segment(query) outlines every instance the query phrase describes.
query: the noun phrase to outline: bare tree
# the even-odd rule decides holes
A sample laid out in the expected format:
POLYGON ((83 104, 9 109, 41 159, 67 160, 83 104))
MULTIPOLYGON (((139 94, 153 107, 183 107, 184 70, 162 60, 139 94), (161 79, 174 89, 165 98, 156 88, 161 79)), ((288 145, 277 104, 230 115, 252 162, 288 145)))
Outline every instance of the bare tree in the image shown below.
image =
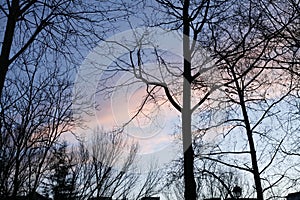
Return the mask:
MULTIPOLYGON (((226 137, 230 133, 235 133, 244 128, 247 144, 241 147, 240 153, 233 150, 225 151, 221 150, 221 153, 235 155, 250 155, 250 166, 235 159, 230 163, 210 157, 207 158, 225 165, 249 172, 253 175, 257 199, 264 200, 263 194, 279 182, 282 178, 269 182, 267 186, 263 186, 261 177, 272 164, 282 161, 278 153, 287 134, 283 134, 279 137, 270 137, 264 123, 274 118, 280 124, 285 120, 278 115, 279 105, 298 87, 293 76, 289 74, 290 69, 294 67, 297 62, 290 63, 286 60, 288 56, 293 60, 298 56, 290 50, 283 33, 289 41, 293 41, 294 51, 297 40, 294 33, 290 34, 297 23, 298 4, 294 1, 288 2, 242 1, 238 3, 227 2, 203 1, 198 4, 188 1, 177 2, 173 1, 156 1, 161 7, 158 11, 164 11, 162 15, 170 21, 158 21, 155 25, 163 25, 177 30, 181 29, 186 37, 183 37, 183 60, 181 73, 169 73, 178 78, 183 78, 182 105, 176 98, 180 92, 172 90, 169 83, 152 77, 147 72, 143 62, 148 54, 142 51, 143 44, 140 39, 135 51, 131 51, 130 66, 136 78, 144 82, 147 86, 149 96, 154 97, 151 92, 158 88, 164 91, 167 98, 174 107, 181 112, 184 156, 185 199, 196 199, 196 185, 194 179, 194 152, 192 144, 192 113, 197 110, 201 117, 201 110, 203 115, 216 109, 222 109, 221 105, 225 107, 225 119, 211 119, 216 115, 211 115, 207 118, 216 122, 212 127, 199 128, 195 133, 218 127, 221 124, 228 127, 223 133, 226 137), (221 76, 214 80, 221 81, 212 87, 211 83, 203 81, 204 69, 196 70, 197 65, 193 66, 192 60, 196 59, 197 41, 214 55, 215 61, 214 69, 221 76), (261 140, 255 137, 264 137, 274 142, 262 149, 259 145, 261 140), (193 108, 191 104, 192 91, 198 91, 198 99, 202 99, 193 108), (258 162, 262 160, 263 153, 271 155, 268 164, 263 164, 261 170, 258 162), (211 94, 217 91, 221 94, 218 100, 211 94), (216 103, 216 107, 202 105, 212 102, 216 103), (271 95, 273 87, 279 87, 275 94, 271 95), (284 77, 288 81, 284 83, 279 77, 284 77)), ((160 68, 172 68, 170 62, 158 53, 158 64, 160 68)), ((206 121, 199 122, 204 125, 206 121)), ((285 126, 279 125, 280 129, 285 126)), ((217 76, 216 72, 213 76, 217 76)))
MULTIPOLYGON (((10 73, 7 83, 10 86, 4 88, 1 104, 1 138, 0 142, 1 150, 1 174, 0 185, 1 195, 8 196, 15 196, 21 194, 28 194, 36 191, 44 174, 43 173, 47 164, 49 151, 63 133, 71 130, 76 120, 73 118, 71 108, 70 110, 71 102, 72 85, 68 80, 68 74, 57 66, 53 65, 49 68, 43 68, 39 65, 40 59, 29 60, 25 55, 20 58, 18 63, 20 67, 15 67, 10 73)), ((40 51, 39 58, 43 57, 43 51, 40 51)))
POLYGON ((0 64, 0 95, 4 86, 7 73, 17 59, 23 54, 33 50, 40 45, 47 46, 48 50, 52 50, 53 55, 59 55, 69 62, 68 64, 75 63, 79 63, 77 59, 86 51, 85 47, 91 47, 100 40, 108 31, 112 32, 117 29, 111 23, 118 19, 128 16, 128 11, 124 12, 123 6, 112 2, 82 1, 65 1, 49 0, 45 1, 29 0, 11 0, 9 1, 2 1, 0 5, 1 18, 1 22, 4 26, 0 33, 1 41, 0 64), (77 56, 73 56, 76 51, 77 56))
MULTIPOLYGON (((125 45, 120 45, 120 48, 124 48, 128 51, 129 61, 123 58, 117 58, 119 62, 113 63, 116 64, 107 71, 116 71, 108 77, 112 77, 119 72, 127 72, 132 73, 135 79, 144 83, 147 88, 147 95, 142 101, 141 106, 135 116, 142 111, 143 107, 150 101, 158 102, 158 98, 164 102, 168 101, 180 114, 182 123, 181 125, 184 161, 185 199, 196 200, 196 185, 194 177, 194 152, 192 144, 192 115, 206 100, 216 88, 215 82, 211 81, 200 96, 194 93, 200 93, 196 86, 203 82, 202 77, 211 75, 212 70, 212 66, 207 67, 208 57, 205 61, 199 62, 199 53, 201 50, 201 44, 207 42, 200 36, 205 36, 204 32, 208 30, 206 25, 211 21, 213 21, 218 14, 224 12, 230 4, 222 1, 210 1, 192 2, 188 0, 182 1, 157 0, 153 2, 149 6, 142 4, 148 9, 152 9, 156 14, 153 20, 151 15, 148 19, 156 22, 149 26, 157 26, 170 28, 173 30, 182 30, 182 41, 181 46, 183 59, 179 62, 171 56, 167 56, 158 48, 154 47, 153 53, 143 49, 143 47, 149 45, 149 40, 144 38, 146 34, 142 34, 141 37, 137 33, 136 43, 132 50, 125 45), (157 75, 152 73, 144 66, 151 57, 150 55, 155 55, 156 65, 158 66, 156 71, 161 72, 157 75), (166 77, 172 77, 169 83, 166 77), (196 103, 192 102, 193 96, 196 103)), ((107 88, 110 92, 113 88, 107 88)))
MULTIPOLYGON (((72 83, 71 78, 73 71, 69 72, 80 55, 82 46, 90 47, 96 44, 107 31, 113 31, 111 24, 113 20, 128 16, 128 9, 124 10, 122 6, 113 2, 101 3, 77 1, 25 1, 14 0, 1 2, 0 8, 1 12, 1 22, 6 25, 1 34, 2 39, 1 44, 0 65, 1 127, 1 138, 0 143, 1 165, 0 196, 14 196, 21 194, 26 194, 35 192, 45 178, 48 165, 50 161, 49 154, 52 147, 58 142, 61 135, 66 132, 72 132, 75 122, 71 108, 72 102, 72 83), (76 51, 77 55, 73 56, 76 51)), ((105 158, 106 164, 99 162, 102 158, 99 151, 107 150, 108 146, 94 146, 93 153, 93 159, 86 161, 94 167, 94 183, 83 187, 91 188, 97 196, 104 194, 108 195, 126 193, 126 188, 132 188, 133 174, 127 174, 123 171, 133 164, 133 160, 136 148, 132 147, 130 155, 121 172, 117 172, 112 167, 120 152, 112 151, 112 157, 102 154, 105 158), (105 178, 109 175, 115 178, 105 178)), ((151 193, 151 184, 155 185, 154 176, 150 176, 146 180, 152 183, 145 186, 140 194, 151 193)), ((124 145, 115 135, 117 145, 124 145)))
MULTIPOLYGON (((285 64, 288 62, 278 62, 278 60, 285 60, 289 55, 293 55, 289 48, 288 44, 284 42, 282 35, 294 25, 296 18, 296 8, 288 2, 283 3, 275 2, 252 1, 236 5, 238 17, 227 21, 230 23, 216 24, 212 27, 215 42, 214 51, 219 58, 220 56, 219 69, 225 69, 220 72, 228 83, 219 89, 225 93, 224 97, 217 100, 224 106, 219 108, 223 110, 223 120, 214 124, 215 128, 220 124, 224 125, 223 128, 214 129, 230 139, 225 142, 224 145, 216 146, 214 153, 208 153, 206 158, 220 163, 226 166, 246 171, 252 174, 254 178, 255 188, 258 200, 264 199, 264 194, 276 186, 286 175, 286 170, 276 175, 268 173, 268 169, 272 166, 284 162, 285 158, 280 155, 280 150, 285 143, 286 139, 293 129, 287 131, 286 123, 289 119, 289 110, 286 111, 285 102, 298 87, 294 76, 288 72, 293 66, 285 64), (220 155, 227 155, 227 160, 218 159, 220 155), (218 44, 217 40, 223 40, 228 42, 218 44), (271 180, 265 177, 273 177, 271 180), (246 155, 251 156, 248 160, 246 155), (289 11, 285 10, 288 7, 289 11)), ((202 129, 204 134, 207 127, 202 129)))
POLYGON ((82 143, 81 144, 79 149, 73 151, 72 156, 74 161, 73 174, 75 177, 78 190, 77 194, 79 199, 87 199, 93 197, 104 197, 124 198, 139 199, 144 196, 156 194, 158 193, 160 185, 159 186, 160 177, 158 171, 151 170, 146 174, 137 171, 135 164, 137 158, 138 146, 124 137, 126 136, 120 132, 107 132, 97 129, 91 139, 91 141, 87 141, 86 144, 82 143))
MULTIPOLYGON (((251 197, 253 194, 251 183, 249 180, 249 176, 245 176, 245 174, 237 169, 232 168, 221 164, 213 160, 209 160, 204 156, 202 157, 196 157, 195 164, 195 178, 197 186, 197 194, 199 199, 208 198, 220 198, 224 199, 229 198, 235 198, 232 191, 235 186, 240 186, 243 190, 243 197, 251 197)), ((167 199, 183 199, 183 174, 182 172, 183 164, 182 160, 175 160, 168 168, 167 180, 165 182, 163 193, 167 199)), ((214 142, 208 142, 202 141, 201 145, 197 144, 195 147, 196 156, 199 152, 203 153, 209 151, 215 151, 214 147, 218 145, 214 142)), ((219 154, 218 160, 222 160, 223 155, 219 154)))

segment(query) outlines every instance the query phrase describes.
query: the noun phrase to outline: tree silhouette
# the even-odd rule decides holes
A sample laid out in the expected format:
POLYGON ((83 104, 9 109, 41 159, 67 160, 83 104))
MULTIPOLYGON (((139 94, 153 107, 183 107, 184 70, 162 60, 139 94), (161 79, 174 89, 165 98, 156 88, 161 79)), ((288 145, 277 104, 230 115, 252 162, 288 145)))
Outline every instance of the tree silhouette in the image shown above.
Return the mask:
POLYGON ((67 152, 67 143, 63 142, 58 148, 54 149, 52 162, 50 164, 50 170, 54 172, 50 175, 49 179, 53 196, 53 200, 71 200, 75 199, 77 193, 76 192, 76 180, 74 175, 72 172, 72 167, 74 167, 74 163, 73 165, 71 159, 69 156, 67 152))

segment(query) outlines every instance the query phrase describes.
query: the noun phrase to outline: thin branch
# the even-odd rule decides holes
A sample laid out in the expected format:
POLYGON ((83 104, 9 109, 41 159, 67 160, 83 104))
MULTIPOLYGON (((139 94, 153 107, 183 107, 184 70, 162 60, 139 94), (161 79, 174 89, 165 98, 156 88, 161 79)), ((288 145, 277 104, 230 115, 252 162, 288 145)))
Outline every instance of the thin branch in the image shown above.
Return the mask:
POLYGON ((245 171, 253 173, 253 170, 248 168, 241 167, 237 165, 230 164, 222 161, 218 159, 216 159, 209 157, 203 157, 200 155, 201 156, 197 156, 201 159, 205 159, 213 161, 229 167, 231 167, 245 171))

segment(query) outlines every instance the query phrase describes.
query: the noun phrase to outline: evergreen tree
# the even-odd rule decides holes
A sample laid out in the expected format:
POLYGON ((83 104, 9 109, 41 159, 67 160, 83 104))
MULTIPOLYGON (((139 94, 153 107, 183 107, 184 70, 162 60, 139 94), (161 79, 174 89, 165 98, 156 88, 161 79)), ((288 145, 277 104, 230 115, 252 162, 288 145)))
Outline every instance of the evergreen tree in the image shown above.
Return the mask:
POLYGON ((53 159, 53 163, 51 167, 53 174, 50 176, 51 188, 54 200, 71 200, 75 199, 76 195, 76 184, 75 177, 72 171, 73 164, 72 164, 70 156, 68 156, 67 151, 67 143, 64 143, 56 149, 54 151, 53 159))

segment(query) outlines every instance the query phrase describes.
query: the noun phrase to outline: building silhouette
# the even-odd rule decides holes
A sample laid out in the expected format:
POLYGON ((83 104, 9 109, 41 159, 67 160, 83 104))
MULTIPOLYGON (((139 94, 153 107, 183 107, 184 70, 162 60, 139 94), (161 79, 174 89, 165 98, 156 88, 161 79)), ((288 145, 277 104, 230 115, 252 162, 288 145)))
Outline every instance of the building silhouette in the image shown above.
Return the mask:
MULTIPOLYGON (((224 200, 257 200, 257 198, 227 198, 224 200)), ((205 198, 207 199, 203 199, 206 200, 221 200, 221 198, 205 198)))
MULTIPOLYGON (((296 192, 294 193, 289 193, 287 197, 286 195, 286 200, 300 200, 300 192, 296 192)), ((258 200, 255 198, 227 198, 224 200, 258 200)), ((203 199, 206 200, 221 200, 221 198, 205 198, 207 199, 203 199)))
POLYGON ((287 199, 288 200, 300 200, 300 192, 294 192, 296 193, 292 193, 288 194, 287 199))
POLYGON ((36 192, 30 195, 23 196, 9 197, 1 197, 0 195, 0 199, 3 200, 52 200, 36 192))

